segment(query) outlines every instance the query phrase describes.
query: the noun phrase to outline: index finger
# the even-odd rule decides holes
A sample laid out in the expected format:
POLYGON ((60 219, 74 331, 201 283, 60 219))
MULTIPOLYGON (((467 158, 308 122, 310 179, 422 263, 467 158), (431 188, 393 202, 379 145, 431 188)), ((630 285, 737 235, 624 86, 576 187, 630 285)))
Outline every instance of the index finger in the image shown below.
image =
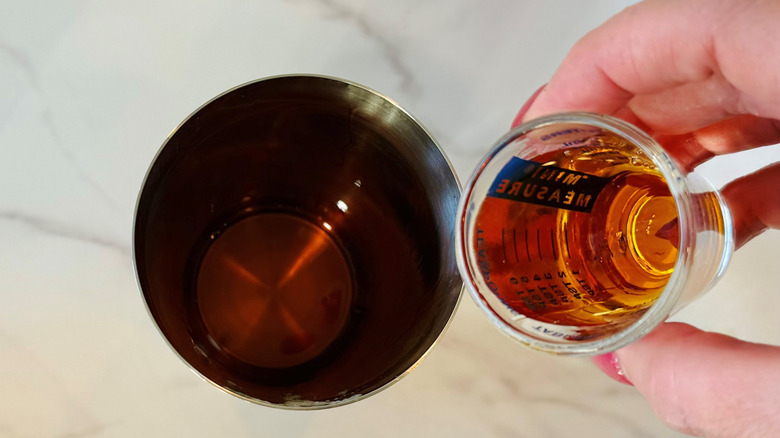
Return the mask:
POLYGON ((629 8, 583 38, 575 45, 551 80, 525 115, 527 119, 554 112, 579 110, 616 115, 629 112, 651 130, 671 130, 677 132, 690 132, 734 115, 744 114, 780 120, 780 102, 773 98, 780 94, 780 64, 779 58, 768 56, 766 51, 780 53, 780 27, 776 24, 780 15, 780 4, 776 2, 751 2, 708 0, 656 1, 644 2, 629 8))

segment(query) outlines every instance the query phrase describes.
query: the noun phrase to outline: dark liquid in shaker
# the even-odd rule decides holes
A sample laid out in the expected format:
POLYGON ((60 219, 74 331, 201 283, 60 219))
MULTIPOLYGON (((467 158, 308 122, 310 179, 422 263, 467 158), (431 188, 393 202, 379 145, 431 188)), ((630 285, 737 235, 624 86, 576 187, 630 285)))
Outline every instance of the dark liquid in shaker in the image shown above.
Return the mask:
POLYGON ((284 368, 302 364, 322 353, 340 334, 346 323, 352 297, 352 277, 350 267, 341 250, 326 230, 296 216, 282 213, 266 213, 245 217, 214 237, 202 260, 197 274, 196 287, 197 310, 210 342, 223 354, 236 361, 263 368, 284 368))
POLYGON ((204 249, 193 254, 190 272, 190 297, 187 306, 190 330, 197 347, 226 371, 247 377, 283 384, 303 379, 326 363, 347 339, 353 310, 354 280, 352 265, 326 222, 317 224, 298 215, 281 212, 264 212, 242 217, 219 230, 204 237, 204 249))
POLYGON ((349 400, 376 391, 408 370, 428 351, 446 324, 457 301, 460 283, 452 263, 451 229, 459 191, 443 157, 402 111, 357 87, 320 79, 282 79, 249 85, 214 100, 181 126, 166 144, 149 173, 137 214, 135 249, 139 280, 150 312, 167 341, 192 368, 219 387, 255 401, 290 406, 305 406, 349 400))

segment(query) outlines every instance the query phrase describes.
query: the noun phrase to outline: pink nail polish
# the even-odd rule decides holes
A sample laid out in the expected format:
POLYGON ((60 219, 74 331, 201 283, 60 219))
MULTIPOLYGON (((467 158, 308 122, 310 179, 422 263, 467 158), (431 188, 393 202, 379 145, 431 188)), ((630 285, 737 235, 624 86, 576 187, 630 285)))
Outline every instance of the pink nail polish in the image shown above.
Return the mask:
POLYGON ((592 362, 603 372, 612 379, 624 384, 633 386, 633 384, 627 379, 619 362, 616 354, 614 352, 602 355, 591 358, 592 362))

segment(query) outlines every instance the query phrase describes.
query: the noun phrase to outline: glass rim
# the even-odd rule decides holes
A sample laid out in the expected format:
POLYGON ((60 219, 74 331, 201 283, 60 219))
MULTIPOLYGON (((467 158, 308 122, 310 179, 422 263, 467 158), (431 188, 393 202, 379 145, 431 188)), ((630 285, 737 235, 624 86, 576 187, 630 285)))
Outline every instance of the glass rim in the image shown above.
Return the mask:
MULTIPOLYGON (((666 319, 672 312, 681 295, 685 281, 685 272, 692 259, 692 252, 686 250, 690 244, 689 230, 693 212, 685 176, 681 169, 654 139, 638 128, 627 122, 615 117, 585 112, 563 112, 540 117, 520 124, 502 137, 485 156, 464 186, 458 209, 458 218, 456 225, 457 264, 472 299, 488 318, 505 334, 513 339, 538 350, 561 355, 597 355, 616 350, 644 336, 666 319), (486 301, 475 280, 477 273, 472 270, 473 254, 465 242, 469 224, 467 210, 474 195, 474 186, 494 158, 518 138, 534 130, 557 123, 589 125, 621 136, 639 148, 652 160, 664 177, 674 199, 678 212, 680 235, 679 250, 672 274, 658 297, 645 313, 627 327, 609 336, 591 341, 564 343, 544 340, 515 328, 502 318, 486 301)), ((483 293, 494 293, 488 290, 483 293)))

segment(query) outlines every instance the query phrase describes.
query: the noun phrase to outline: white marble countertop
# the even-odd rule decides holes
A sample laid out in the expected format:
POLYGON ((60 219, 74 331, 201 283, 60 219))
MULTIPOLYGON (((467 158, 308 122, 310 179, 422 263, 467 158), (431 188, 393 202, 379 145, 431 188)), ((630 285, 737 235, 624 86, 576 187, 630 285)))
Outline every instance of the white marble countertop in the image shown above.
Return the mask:
MULTIPOLYGON (((462 180, 505 129, 527 97, 548 79, 571 45, 582 35, 631 2, 627 1, 385 1, 331 0, 195 1, 0 1, 0 377, 0 437, 278 436, 283 437, 353 436, 608 437, 678 436, 659 423, 638 393, 605 377, 585 359, 559 358, 535 352, 509 340, 493 328, 466 296, 452 325, 429 356, 410 376, 378 395, 349 406, 318 412, 291 412, 257 406, 222 393, 196 376, 171 352, 148 317, 135 282, 129 249, 135 199, 147 167, 166 135, 196 107, 222 91, 252 79, 286 73, 316 73, 348 78, 391 96, 424 123, 444 147, 462 180)), ((771 231, 737 252, 725 277, 710 294, 674 318, 755 341, 780 343, 776 313, 780 307, 778 256, 780 233, 771 231)), ((780 157, 780 149, 774 147, 707 164, 705 171, 718 185, 780 157)))

